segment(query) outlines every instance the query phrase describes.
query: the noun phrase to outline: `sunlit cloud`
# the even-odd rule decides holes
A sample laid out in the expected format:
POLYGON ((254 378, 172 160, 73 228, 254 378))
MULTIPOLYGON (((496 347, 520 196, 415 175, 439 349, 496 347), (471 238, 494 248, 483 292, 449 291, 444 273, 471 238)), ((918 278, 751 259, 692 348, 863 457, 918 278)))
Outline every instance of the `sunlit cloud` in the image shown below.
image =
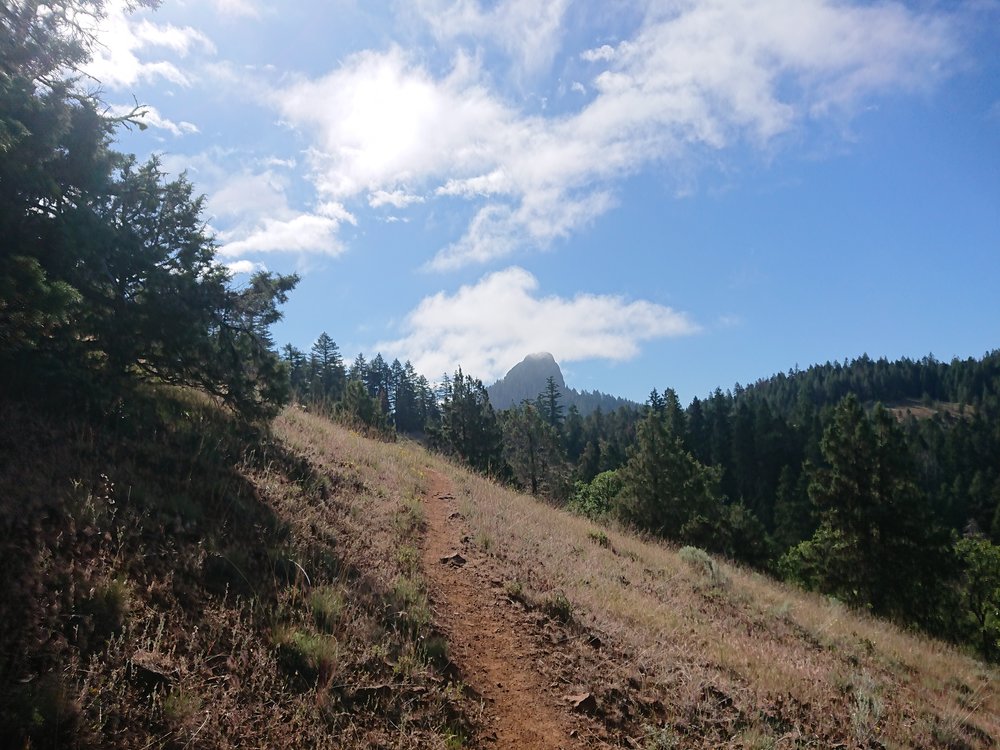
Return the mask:
POLYGON ((369 195, 369 205, 373 208, 384 206, 391 206, 397 208, 403 208, 415 203, 421 203, 425 200, 422 196, 410 194, 403 190, 385 191, 387 190, 376 190, 369 195))
POLYGON ((255 3, 250 0, 212 0, 213 5, 220 14, 224 16, 236 17, 259 18, 262 13, 255 3))
POLYGON ((101 22, 92 59, 83 66, 83 72, 107 87, 114 89, 130 88, 138 83, 161 79, 184 87, 191 83, 190 75, 180 68, 175 60, 164 59, 163 51, 176 58, 185 58, 195 51, 211 55, 215 53, 215 46, 209 38, 194 28, 155 23, 147 19, 134 16, 128 12, 126 2, 115 0, 107 5, 106 16, 101 22))
POLYGON ((289 176, 270 169, 261 171, 247 170, 225 175, 216 185, 206 206, 214 219, 221 219, 226 228, 218 231, 219 254, 224 257, 234 257, 257 253, 275 253, 339 255, 345 248, 338 235, 342 223, 356 223, 355 217, 340 203, 333 201, 322 202, 310 211, 297 211, 290 206, 287 196, 289 176))
MULTIPOLYGON (((420 58, 397 47, 353 55, 326 76, 300 80, 269 95, 285 122, 309 135, 311 177, 321 198, 345 202, 367 198, 370 205, 399 208, 437 195, 469 200, 477 209, 462 235, 441 249, 428 266, 441 271, 548 247, 594 222, 617 204, 616 194, 625 178, 650 167, 668 171, 703 150, 721 151, 739 146, 767 149, 776 137, 828 117, 848 117, 877 93, 921 90, 941 79, 956 51, 955 30, 946 16, 920 12, 898 3, 850 5, 832 0, 681 0, 652 5, 630 39, 577 53, 593 67, 589 99, 575 111, 549 116, 523 111, 498 94, 474 55, 458 52, 448 71, 433 74, 420 58)), ((442 11, 434 31, 442 38, 461 40, 494 13, 529 13, 526 3, 502 2, 488 12, 477 2, 427 2, 421 9, 442 11)))
POLYGON ((580 54, 581 59, 590 62, 609 61, 613 59, 615 55, 615 51, 613 47, 605 44, 597 48, 586 50, 580 54))
POLYGON ((221 257, 241 256, 254 253, 284 253, 319 254, 335 256, 343 252, 344 247, 337 234, 340 223, 337 219, 311 214, 301 214, 287 220, 266 218, 248 231, 241 230, 218 233, 221 244, 218 252, 221 257))
POLYGON ((224 264, 231 274, 236 275, 247 275, 261 271, 266 271, 267 269, 263 263, 246 260, 239 260, 224 264))
POLYGON ((522 268, 513 267, 487 275, 475 284, 461 287, 455 294, 440 293, 426 298, 405 317, 402 338, 378 343, 375 348, 390 356, 412 361, 416 369, 429 377, 435 377, 459 364, 468 372, 487 381, 501 376, 527 352, 549 351, 561 362, 601 359, 619 361, 636 357, 644 341, 695 334, 701 329, 687 314, 659 304, 612 295, 577 294, 571 298, 540 295, 538 279, 522 268))

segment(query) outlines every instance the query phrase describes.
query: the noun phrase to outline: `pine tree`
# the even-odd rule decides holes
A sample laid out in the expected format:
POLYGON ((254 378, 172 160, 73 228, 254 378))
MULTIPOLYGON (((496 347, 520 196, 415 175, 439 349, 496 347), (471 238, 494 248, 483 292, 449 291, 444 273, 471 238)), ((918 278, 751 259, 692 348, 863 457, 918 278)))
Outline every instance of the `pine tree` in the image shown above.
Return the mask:
POLYGON ((310 397, 316 403, 331 406, 342 399, 346 382, 346 375, 341 354, 337 345, 327 333, 323 331, 311 348, 310 367, 311 372, 310 397))
POLYGON ((461 458, 476 470, 489 474, 501 474, 506 467, 502 455, 502 436, 498 422, 482 382, 464 374, 460 367, 446 384, 447 390, 441 409, 441 430, 440 445, 443 450, 461 458))
POLYGON ((504 456, 516 479, 522 486, 528 488, 532 495, 537 495, 543 490, 552 495, 561 496, 565 490, 566 476, 566 464, 557 431, 539 412, 533 404, 525 402, 521 406, 506 410, 503 414, 503 434, 504 456))
POLYGON ((952 573, 946 537, 936 526, 913 479, 911 459, 900 430, 891 414, 879 404, 870 419, 852 394, 838 404, 821 443, 825 465, 813 468, 808 492, 822 521, 813 539, 794 548, 782 561, 786 571, 808 584, 878 613, 896 615, 906 619, 926 619, 933 614, 941 579, 952 573))
MULTIPOLYGON (((6 3, 0 12, 0 234, 4 244, 0 267, 0 378, 11 392, 58 397, 61 393, 108 411, 139 379, 197 386, 219 397, 246 418, 266 416, 288 393, 287 375, 270 338, 269 327, 281 317, 278 308, 298 280, 293 276, 254 275, 244 288, 231 288, 229 273, 215 260, 216 247, 201 218, 203 203, 185 177, 167 181, 155 157, 144 163, 110 148, 115 131, 124 123, 139 125, 138 111, 120 118, 106 117, 104 102, 64 75, 88 59, 106 3, 96 0, 6 3)), ((155 7, 153 0, 138 0, 134 6, 155 7)))
POLYGON ((561 428, 563 420, 563 414, 564 408, 560 402, 561 396, 561 392, 555 380, 554 376, 547 377, 545 390, 540 395, 540 399, 542 403, 543 413, 549 425, 558 432, 561 428))
POLYGON ((694 527, 705 522, 714 523, 718 518, 720 507, 717 494, 718 472, 700 463, 686 450, 680 437, 671 431, 664 402, 654 390, 650 400, 650 407, 645 418, 639 424, 636 440, 627 463, 620 472, 623 488, 619 498, 619 512, 626 519, 661 536, 677 540, 686 539, 694 527))
POLYGON ((294 397, 302 398, 308 393, 308 363, 305 353, 290 344, 286 344, 282 349, 282 358, 288 368, 290 389, 294 397))

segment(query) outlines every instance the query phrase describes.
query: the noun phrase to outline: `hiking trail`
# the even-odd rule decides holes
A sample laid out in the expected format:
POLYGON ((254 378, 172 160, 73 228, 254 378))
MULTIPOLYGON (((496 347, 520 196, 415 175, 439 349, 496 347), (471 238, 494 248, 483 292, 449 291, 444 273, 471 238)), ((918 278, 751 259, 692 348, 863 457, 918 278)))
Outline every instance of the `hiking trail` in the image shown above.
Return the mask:
POLYGON ((429 487, 425 497, 426 536, 423 551, 423 566, 436 621, 447 639, 450 659, 457 668, 463 681, 483 699, 489 728, 486 737, 499 748, 516 748, 520 750, 573 750, 584 747, 568 708, 552 693, 536 665, 540 650, 530 636, 532 626, 522 610, 513 607, 500 588, 496 577, 490 575, 490 562, 479 548, 465 543, 464 527, 453 492, 451 481, 441 473, 427 467, 429 487), (457 553, 460 557, 442 561, 457 553))

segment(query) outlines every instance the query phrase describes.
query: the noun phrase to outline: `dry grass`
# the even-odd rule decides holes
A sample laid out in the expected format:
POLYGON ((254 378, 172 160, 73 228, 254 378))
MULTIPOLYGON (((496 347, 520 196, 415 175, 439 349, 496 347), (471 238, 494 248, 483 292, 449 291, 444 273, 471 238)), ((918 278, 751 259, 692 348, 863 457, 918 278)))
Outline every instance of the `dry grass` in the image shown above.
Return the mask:
MULTIPOLYGON (((685 564, 684 555, 665 545, 645 542, 623 532, 607 529, 608 547, 593 545, 593 524, 453 469, 453 478, 463 486, 470 525, 492 536, 499 557, 539 596, 556 589, 568 596, 576 617, 610 636, 634 657, 633 664, 606 664, 608 675, 641 666, 659 682, 668 710, 667 722, 683 728, 707 692, 718 693, 718 721, 729 715, 732 730, 746 724, 779 743, 809 741, 866 745, 875 739, 889 747, 989 747, 1000 740, 1000 694, 996 671, 942 643, 904 632, 884 622, 850 612, 836 602, 802 592, 743 569, 714 561, 720 575, 700 564, 685 564)), ((713 741, 735 741, 723 734, 713 741)))
MULTIPOLYGON (((303 415, 285 413, 279 429, 301 447, 322 444, 362 481, 376 484, 386 496, 408 497, 421 491, 423 467, 430 466, 452 478, 462 513, 474 538, 491 540, 480 548, 491 555, 518 598, 558 609, 583 632, 598 632, 613 648, 591 653, 590 663, 576 666, 579 680, 609 701, 622 700, 620 686, 639 684, 644 695, 652 691, 660 701, 652 736, 677 747, 827 747, 993 747, 1000 739, 1000 696, 996 670, 948 646, 847 610, 837 602, 802 592, 744 569, 645 540, 617 529, 597 529, 593 523, 495 485, 409 443, 376 444, 303 415)), ((380 511, 369 505, 364 512, 374 521, 380 511)))
POLYGON ((333 463, 321 434, 312 434, 325 460, 318 467, 267 434, 245 433, 207 400, 188 392, 160 391, 133 405, 115 428, 46 418, 19 405, 0 402, 0 565, 0 747, 92 747, 445 748, 455 735, 469 732, 478 707, 446 683, 436 664, 445 648, 420 612, 423 582, 396 552, 419 541, 419 519, 412 515, 420 485, 394 486, 410 469, 333 463))
POLYGON ((539 661, 557 683, 593 691, 601 703, 605 742, 632 747, 993 747, 1000 739, 998 672, 943 644, 911 634, 694 551, 681 551, 588 521, 492 484, 408 442, 379 443, 292 408, 274 422, 275 437, 238 435, 217 408, 187 393, 151 401, 170 414, 124 422, 114 431, 53 422, 0 402, 0 565, 0 746, 24 747, 24 722, 31 724, 31 746, 455 748, 474 735, 481 708, 442 672, 449 646, 435 629, 419 555, 427 467, 449 476, 473 545, 487 558, 509 599, 532 610, 539 622, 539 661))

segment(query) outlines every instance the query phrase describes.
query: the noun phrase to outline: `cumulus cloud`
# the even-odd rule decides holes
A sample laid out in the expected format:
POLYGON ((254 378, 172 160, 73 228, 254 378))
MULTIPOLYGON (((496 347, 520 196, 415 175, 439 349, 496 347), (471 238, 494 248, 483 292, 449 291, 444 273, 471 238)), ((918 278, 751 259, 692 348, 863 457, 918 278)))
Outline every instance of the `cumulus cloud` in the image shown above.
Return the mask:
POLYGON ((212 164, 206 171, 218 178, 207 202, 207 209, 214 219, 221 219, 228 228, 218 231, 220 257, 236 257, 256 253, 285 253, 337 255, 345 250, 338 232, 343 223, 357 223, 355 218, 341 203, 334 201, 322 202, 309 212, 292 209, 287 198, 289 177, 270 169, 256 171, 247 169, 227 174, 212 164))
POLYGON ((190 82, 189 76, 174 62, 164 59, 151 59, 145 52, 151 48, 168 52, 177 57, 186 58, 194 49, 209 54, 215 53, 214 43, 195 28, 153 23, 148 19, 132 17, 124 0, 115 0, 106 7, 106 16, 101 22, 97 36, 98 43, 92 58, 83 68, 83 72, 109 88, 129 88, 141 81, 161 79, 186 87, 190 82))
MULTIPOLYGON (((679 0, 652 4, 636 33, 613 48, 607 45, 581 53, 598 68, 589 84, 594 94, 575 111, 553 115, 528 114, 496 95, 475 57, 459 54, 450 70, 439 76, 398 47, 354 55, 326 77, 301 80, 271 95, 284 121, 312 135, 310 162, 320 196, 342 202, 368 195, 370 203, 398 207, 414 194, 463 197, 477 206, 464 235, 442 249, 429 266, 440 269, 490 261, 524 249, 541 248, 582 228, 613 207, 616 185, 641 169, 679 164, 695 150, 765 146, 776 137, 833 113, 848 116, 872 94, 922 89, 940 78, 956 51, 955 28, 948 18, 893 2, 855 6, 836 0, 679 0)), ((446 3, 427 0, 420 7, 439 10, 438 34, 450 38, 472 33, 493 13, 529 13, 528 3, 501 2, 488 11, 472 0, 446 3)))
POLYGON ((580 54, 581 59, 590 62, 605 61, 609 61, 613 59, 615 55, 615 51, 613 47, 605 44, 597 48, 586 50, 580 54))
POLYGON ((429 377, 436 377, 460 363, 464 370, 487 381, 500 376, 529 351, 549 351, 561 362, 600 359, 620 361, 635 357, 643 341, 694 334, 700 329, 686 314, 648 301, 629 301, 620 296, 579 294, 571 298, 540 295, 538 279, 522 268, 512 267, 487 275, 474 285, 462 286, 453 296, 443 292, 424 299, 405 319, 403 337, 375 345, 389 356, 412 360, 416 369, 429 377))
POLYGON ((208 199, 206 207, 210 215, 233 220, 251 220, 260 216, 270 216, 274 218, 289 219, 295 214, 288 205, 286 192, 289 182, 288 177, 269 169, 262 171, 239 170, 224 176, 215 183, 208 199))
POLYGON ((515 120, 517 115, 492 97, 486 88, 473 80, 472 62, 461 58, 449 76, 438 80, 410 61, 404 51, 397 47, 382 53, 368 51, 352 56, 338 69, 317 80, 303 80, 273 93, 273 98, 285 121, 309 131, 316 138, 315 146, 310 155, 319 191, 339 199, 377 191, 392 193, 403 189, 411 177, 421 181, 458 172, 473 172, 494 160, 496 145, 490 129, 515 120))

